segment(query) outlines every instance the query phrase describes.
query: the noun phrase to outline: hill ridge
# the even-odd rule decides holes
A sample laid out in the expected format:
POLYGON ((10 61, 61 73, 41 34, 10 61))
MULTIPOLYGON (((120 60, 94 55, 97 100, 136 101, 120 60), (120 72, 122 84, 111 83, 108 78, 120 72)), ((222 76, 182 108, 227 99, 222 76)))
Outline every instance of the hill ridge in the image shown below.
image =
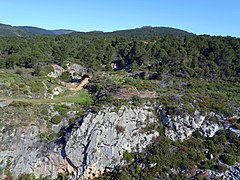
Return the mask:
POLYGON ((73 30, 63 29, 50 30, 38 27, 28 26, 14 26, 6 24, 0 23, 0 36, 7 36, 5 37, 13 36, 24 37, 29 36, 46 35, 55 35, 68 34, 76 31, 73 30))
POLYGON ((160 26, 160 27, 147 26, 143 26, 139 28, 126 29, 122 30, 118 30, 110 32, 106 32, 94 30, 95 31, 85 32, 79 32, 74 30, 68 29, 61 29, 50 30, 38 27, 28 26, 13 26, 5 24, 0 23, 0 36, 16 36, 23 37, 27 36, 48 35, 58 35, 74 33, 94 34, 113 35, 119 35, 129 37, 133 37, 146 35, 147 36, 152 35, 150 36, 161 35, 171 34, 176 35, 193 35, 195 34, 176 28, 168 27, 164 27, 160 26))

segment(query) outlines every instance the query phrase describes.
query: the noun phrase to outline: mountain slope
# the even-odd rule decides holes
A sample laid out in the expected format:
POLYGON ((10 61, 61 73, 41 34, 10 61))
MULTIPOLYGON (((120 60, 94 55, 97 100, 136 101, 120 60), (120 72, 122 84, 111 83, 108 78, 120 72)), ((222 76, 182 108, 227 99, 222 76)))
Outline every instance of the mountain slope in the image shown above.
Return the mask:
POLYGON ((51 30, 52 33, 56 35, 67 34, 69 34, 76 31, 72 30, 62 29, 57 29, 55 30, 51 30))
MULTIPOLYGON (((122 30, 115 31, 111 32, 93 31, 89 32, 76 32, 80 34, 93 35, 97 35, 110 36, 114 35, 116 36, 135 37, 141 37, 154 36, 171 34, 172 35, 185 35, 183 36, 190 35, 195 35, 192 33, 190 33, 186 31, 179 29, 167 27, 157 27, 145 26, 143 27, 134 29, 122 30)), ((54 30, 47 30, 42 28, 27 26, 13 26, 4 24, 0 24, 0 36, 20 36, 18 37, 26 36, 47 35, 54 35, 69 34, 77 31, 71 30, 60 29, 54 30)))
POLYGON ((54 35, 55 33, 49 30, 44 29, 35 27, 27 26, 17 26, 19 27, 15 27, 22 30, 27 33, 28 36, 43 35, 54 35))
POLYGON ((13 26, 4 24, 0 24, 0 36, 20 36, 18 37, 27 36, 45 35, 55 35, 68 34, 74 32, 73 30, 66 30, 62 29, 58 30, 47 30, 42 28, 27 26, 13 26))
POLYGON ((121 30, 112 32, 112 34, 117 35, 125 36, 129 36, 134 37, 144 35, 164 35, 168 34, 181 35, 193 35, 193 33, 190 33, 186 31, 174 28, 166 27, 157 27, 145 26, 145 27, 133 29, 125 30, 121 30))
POLYGON ((240 177, 240 69, 240 38, 213 36, 189 36, 165 35, 155 36, 154 33, 182 33, 177 30, 161 28, 145 27, 126 31, 107 33, 96 31, 85 33, 75 33, 59 36, 53 36, 9 37, 0 38, 0 170, 0 179, 51 179, 92 179, 103 174, 99 179, 236 179, 240 177), (115 33, 126 34, 123 36, 113 35, 115 33))
POLYGON ((191 36, 195 35, 195 34, 179 29, 167 27, 159 27, 143 26, 145 27, 137 28, 133 29, 121 30, 110 32, 95 31, 87 32, 76 32, 77 35, 90 36, 96 36, 111 37, 113 36, 118 37, 135 38, 139 38, 143 40, 146 40, 152 37, 157 36, 168 35, 187 36, 191 36))
POLYGON ((23 29, 20 29, 16 27, 8 25, 2 24, 0 24, 0 36, 25 36, 27 35, 27 31, 26 33, 23 29))

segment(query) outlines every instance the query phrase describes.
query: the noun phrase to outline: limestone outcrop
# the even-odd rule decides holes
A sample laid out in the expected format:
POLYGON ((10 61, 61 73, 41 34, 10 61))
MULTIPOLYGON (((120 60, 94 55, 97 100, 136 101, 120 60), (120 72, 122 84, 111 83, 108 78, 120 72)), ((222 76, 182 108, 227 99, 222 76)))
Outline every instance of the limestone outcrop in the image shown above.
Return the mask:
POLYGON ((153 114, 149 109, 151 110, 151 107, 135 108, 128 108, 123 106, 116 112, 112 111, 112 109, 108 107, 105 111, 97 113, 97 115, 90 113, 85 117, 80 127, 73 131, 66 145, 65 149, 66 157, 77 170, 78 175, 84 174, 85 177, 95 177, 102 173, 106 168, 110 169, 114 169, 114 167, 123 163, 122 159, 124 151, 133 152, 131 151, 140 152, 153 141, 151 140, 159 135, 157 131, 145 132, 143 130, 147 124, 155 122, 156 120, 153 114))
MULTIPOLYGON (((219 129, 223 129, 223 127, 219 127, 221 126, 216 122, 209 121, 209 115, 203 114, 196 110, 194 114, 195 115, 186 114, 173 116, 168 115, 165 117, 160 117, 160 118, 165 127, 165 135, 172 140, 175 141, 180 140, 178 141, 183 141, 191 136, 194 131, 199 130, 201 134, 205 137, 212 137, 219 129)), ((160 111, 160 116, 162 116, 161 113, 160 111)))
POLYGON ((153 108, 149 106, 137 107, 130 107, 122 106, 118 111, 111 108, 107 108, 97 114, 89 112, 85 117, 79 119, 79 125, 73 128, 70 133, 65 135, 65 142, 51 143, 49 144, 41 140, 39 136, 39 129, 35 126, 28 127, 25 131, 15 132, 8 136, 2 137, 1 139, 7 146, 1 150, 0 155, 1 168, 7 168, 12 172, 14 177, 17 177, 21 174, 25 173, 29 174, 33 173, 36 177, 43 176, 51 176, 52 178, 56 178, 58 173, 65 172, 69 174, 72 179, 80 179, 86 177, 95 177, 101 174, 108 169, 113 169, 120 164, 124 164, 123 155, 123 151, 134 152, 140 152, 158 136, 158 132, 153 130, 146 132, 143 130, 149 123, 153 123, 157 121, 153 113, 153 108))
MULTIPOLYGON (((47 142, 42 139, 39 134, 39 127, 35 125, 30 125, 27 127, 16 129, 10 132, 6 129, 4 134, 0 132, 0 139, 2 143, 0 147, 0 168, 9 170, 15 178, 22 174, 33 174, 37 177, 42 176, 49 176, 55 179, 59 173, 67 173, 69 179, 92 179, 100 175, 106 171, 110 171, 114 169, 119 165, 123 165, 127 163, 123 158, 124 152, 141 152, 150 144, 159 137, 159 133, 153 128, 149 128, 153 123, 157 126, 163 124, 165 128, 165 135, 174 141, 178 140, 182 141, 190 137, 194 131, 198 130, 204 137, 211 137, 220 129, 227 129, 232 132, 239 133, 236 129, 233 129, 230 123, 224 123, 219 120, 216 122, 208 120, 213 114, 204 115, 197 111, 193 115, 187 114, 180 116, 171 116, 167 115, 163 116, 163 109, 158 109, 158 115, 154 114, 155 110, 150 104, 146 104, 139 107, 129 106, 122 106, 118 109, 113 107, 104 107, 103 110, 97 113, 87 112, 84 116, 77 120, 75 125, 65 130, 65 134, 58 140, 54 142, 47 142)), ((228 168, 228 170, 222 174, 225 177, 235 177, 234 174, 239 175, 239 164, 228 168)), ((209 171, 208 174, 212 176, 220 176, 215 172, 209 171)))

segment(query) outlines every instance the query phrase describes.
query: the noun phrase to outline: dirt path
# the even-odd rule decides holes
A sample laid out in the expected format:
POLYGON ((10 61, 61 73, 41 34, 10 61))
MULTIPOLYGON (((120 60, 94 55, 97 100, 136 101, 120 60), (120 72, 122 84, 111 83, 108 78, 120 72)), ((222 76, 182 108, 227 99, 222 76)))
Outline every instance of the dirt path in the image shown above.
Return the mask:
POLYGON ((85 78, 84 80, 79 83, 79 85, 74 89, 77 90, 81 90, 85 85, 89 83, 89 79, 91 78, 85 78))
MULTIPOLYGON (((74 93, 72 93, 66 96, 61 97, 57 97, 53 99, 47 99, 43 98, 35 99, 19 98, 5 97, 0 97, 0 107, 3 106, 5 106, 5 104, 9 104, 15 101, 19 102, 19 101, 23 102, 36 103, 51 103, 62 101, 74 101, 72 100, 75 96, 77 97, 76 92, 74 93)), ((64 84, 69 90, 76 91, 82 90, 84 86, 88 83, 89 83, 90 78, 85 78, 79 83, 72 83, 64 84)))
POLYGON ((68 89, 69 87, 69 90, 78 91, 82 89, 83 89, 84 86, 88 83, 89 83, 90 78, 86 78, 84 79, 79 83, 67 83, 65 84, 68 89))

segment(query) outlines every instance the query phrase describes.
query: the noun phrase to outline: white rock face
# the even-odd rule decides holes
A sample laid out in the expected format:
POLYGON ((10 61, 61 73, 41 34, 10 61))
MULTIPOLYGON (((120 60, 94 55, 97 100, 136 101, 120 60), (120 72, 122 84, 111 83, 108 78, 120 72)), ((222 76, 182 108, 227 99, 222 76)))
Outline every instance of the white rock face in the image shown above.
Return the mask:
POLYGON ((63 91, 64 93, 64 89, 62 87, 58 86, 56 87, 54 87, 52 91, 53 96, 61 94, 63 91))
POLYGON ((197 129, 201 126, 205 118, 204 116, 200 115, 201 114, 197 111, 196 111, 194 116, 184 115, 184 117, 180 116, 167 116, 167 117, 163 119, 163 123, 165 126, 165 135, 169 138, 174 141, 178 140, 182 141, 186 139, 197 129))
POLYGON ((240 163, 237 163, 237 164, 233 166, 229 166, 227 170, 228 171, 222 172, 222 173, 211 170, 206 170, 207 176, 208 174, 209 179, 216 179, 216 177, 221 178, 219 179, 230 180, 228 179, 233 180, 239 180, 240 174, 240 163))
POLYGON ((103 170, 107 167, 111 169, 115 166, 123 163, 122 161, 123 153, 124 151, 135 152, 139 152, 143 150, 147 145, 151 143, 153 138, 159 136, 158 132, 154 131, 146 133, 143 133, 142 129, 146 126, 147 123, 156 122, 152 112, 146 109, 142 108, 137 108, 133 109, 122 106, 118 112, 111 112, 110 108, 107 108, 104 112, 100 112, 96 115, 90 113, 84 120, 81 126, 75 131, 71 135, 67 143, 65 148, 66 156, 71 162, 78 170, 79 175, 84 174, 85 178, 91 178, 93 174, 97 175, 103 173, 103 170))
POLYGON ((0 108, 2 108, 8 106, 10 104, 11 104, 12 101, 0 101, 0 108))
POLYGON ((82 179, 95 176, 102 174, 105 168, 113 168, 116 166, 124 163, 122 159, 124 151, 135 152, 140 152, 150 144, 154 138, 158 137, 159 133, 155 131, 144 132, 143 128, 149 123, 157 121, 155 120, 152 107, 144 106, 140 108, 129 108, 122 106, 117 112, 113 112, 111 108, 107 108, 103 111, 96 114, 88 113, 88 115, 82 119, 82 124, 77 127, 68 135, 66 135, 66 144, 44 144, 39 138, 39 129, 35 126, 26 127, 24 132, 14 132, 7 136, 0 137, 0 140, 5 144, 10 146, 0 150, 0 167, 4 169, 7 165, 8 161, 12 163, 8 165, 15 178, 24 173, 30 174, 32 173, 36 176, 51 176, 52 178, 56 178, 58 173, 65 172, 71 174, 71 179, 82 179))
POLYGON ((63 72, 65 72, 65 69, 60 66, 56 64, 53 64, 52 66, 54 70, 54 71, 49 73, 48 76, 54 78, 56 78, 62 75, 63 72))
POLYGON ((11 135, 1 138, 1 142, 5 142, 7 146, 3 149, 1 149, 0 154, 0 166, 3 170, 5 166, 9 166, 10 170, 15 178, 24 173, 29 173, 27 174, 33 173, 37 176, 43 174, 46 176, 48 175, 57 176, 57 166, 52 166, 53 163, 50 162, 58 156, 51 156, 55 158, 50 158, 45 155, 44 151, 46 151, 43 143, 39 139, 39 128, 35 126, 31 126, 26 128, 24 132, 19 132, 15 130, 11 135))
POLYGON ((73 80, 74 79, 81 79, 84 74, 86 74, 87 70, 82 66, 78 64, 72 63, 67 65, 68 66, 67 70, 71 76, 73 80))
POLYGON ((205 122, 200 129, 204 136, 205 137, 213 137, 218 130, 222 129, 223 128, 219 127, 220 126, 216 123, 205 122))
POLYGON ((225 172, 223 177, 226 179, 228 179, 239 180, 240 176, 240 163, 238 163, 234 166, 230 166, 226 172, 225 172))
POLYGON ((72 63, 73 64, 68 64, 68 69, 69 73, 71 71, 77 72, 75 73, 82 74, 82 76, 85 72, 86 71, 84 67, 78 64, 72 63))
POLYGON ((217 123, 208 121, 206 120, 206 116, 200 114, 200 112, 196 111, 195 110, 194 116, 189 116, 191 115, 186 114, 182 116, 168 116, 163 119, 163 123, 165 127, 165 135, 169 138, 174 141, 178 141, 176 140, 182 141, 190 137, 194 131, 198 130, 202 133, 204 137, 211 137, 220 129, 221 129, 217 123))
POLYGON ((229 128, 230 132, 231 132, 235 134, 236 134, 237 137, 240 137, 240 130, 232 127, 229 128))
MULTIPOLYGON (((49 144, 42 142, 39 136, 39 128, 33 125, 26 127, 20 131, 16 130, 4 134, 0 134, 0 142, 4 142, 0 146, 0 168, 4 169, 7 165, 15 178, 24 173, 30 174, 32 173, 36 176, 51 176, 51 178, 56 178, 58 173, 65 172, 70 174, 69 179, 84 179, 93 178, 103 173, 106 169, 110 170, 117 166, 125 163, 123 160, 123 154, 125 151, 132 152, 140 152, 156 139, 160 134, 154 130, 145 131, 144 128, 149 124, 159 121, 154 115, 154 109, 149 105, 138 107, 129 107, 123 106, 118 110, 108 107, 97 114, 89 113, 79 121, 78 125, 63 137, 66 139, 57 144, 53 143, 49 144)), ((160 118, 165 127, 165 135, 174 141, 178 140, 182 141, 191 136, 192 133, 198 129, 205 137, 212 137, 218 130, 223 128, 231 131, 236 129, 231 129, 231 125, 225 124, 222 126, 214 122, 207 120, 207 116, 201 115, 197 110, 193 116, 188 115, 182 116, 169 116, 160 118)), ((231 179, 235 179, 240 176, 240 172, 239 163, 235 166, 230 167, 221 176, 231 179)), ((219 176, 214 171, 209 172, 214 177, 219 176)), ((69 116, 76 114, 76 112, 69 112, 69 116)), ((154 163, 149 166, 155 166, 154 163)), ((0 175, 0 179, 3 179, 0 175)))

